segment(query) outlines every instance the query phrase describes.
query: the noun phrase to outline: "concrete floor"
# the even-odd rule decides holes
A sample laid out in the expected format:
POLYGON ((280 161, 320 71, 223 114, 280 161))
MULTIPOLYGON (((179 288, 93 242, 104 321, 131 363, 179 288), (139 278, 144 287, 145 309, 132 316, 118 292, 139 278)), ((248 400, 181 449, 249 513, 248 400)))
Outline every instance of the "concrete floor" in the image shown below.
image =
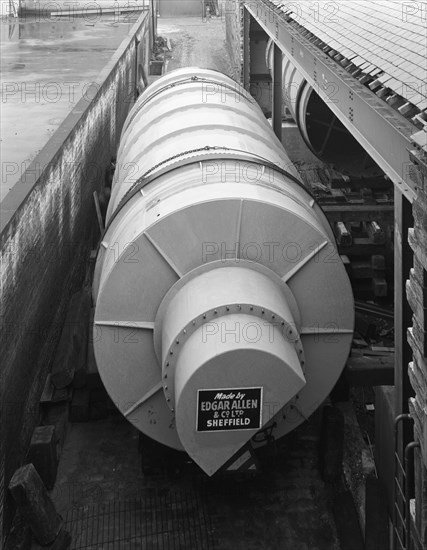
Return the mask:
POLYGON ((94 548, 129 548, 187 550, 340 550, 331 510, 332 490, 321 481, 317 466, 318 427, 315 418, 269 449, 262 457, 263 471, 252 477, 236 477, 208 478, 194 465, 182 465, 178 474, 173 476, 162 474, 143 476, 141 472, 137 431, 117 413, 106 419, 72 426, 63 451, 53 496, 54 501, 73 537, 72 549, 94 548))
POLYGON ((71 21, 38 16, 0 20, 1 56, 1 98, 0 102, 1 118, 0 154, 2 166, 0 185, 0 201, 19 179, 22 174, 84 93, 90 97, 91 92, 90 85, 118 47, 136 20, 135 15, 122 15, 119 20, 115 14, 100 16, 73 17, 71 21))

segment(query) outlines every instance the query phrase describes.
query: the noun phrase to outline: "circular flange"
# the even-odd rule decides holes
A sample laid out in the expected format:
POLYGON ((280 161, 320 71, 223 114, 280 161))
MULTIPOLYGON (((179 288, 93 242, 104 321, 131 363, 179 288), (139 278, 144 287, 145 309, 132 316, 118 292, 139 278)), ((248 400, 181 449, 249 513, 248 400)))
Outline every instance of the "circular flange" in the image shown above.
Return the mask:
POLYGON ((263 321, 263 325, 269 330, 273 326, 281 327, 281 331, 284 338, 293 343, 303 371, 305 362, 303 347, 295 323, 290 322, 274 311, 251 304, 227 304, 205 312, 193 319, 178 333, 169 347, 166 351, 162 363, 162 372, 163 388, 167 404, 173 413, 175 405, 174 383, 175 373, 175 368, 180 349, 188 338, 197 330, 205 324, 220 322, 220 319, 228 315, 232 315, 236 313, 242 313, 263 321))
MULTIPOLYGON (((162 326, 165 313, 171 302, 180 290, 193 279, 203 274, 219 268, 228 267, 247 268, 264 275, 270 279, 275 285, 279 287, 284 295, 287 304, 291 312, 293 321, 298 332, 301 321, 301 317, 298 305, 288 285, 273 271, 267 267, 259 263, 244 259, 225 259, 211 262, 205 263, 183 275, 168 291, 162 301, 158 309, 156 316, 154 330, 154 343, 156 355, 161 365, 162 363, 162 326)), ((204 314, 209 310, 202 312, 191 320, 191 324, 204 314)), ((238 305, 236 301, 231 300, 229 305, 238 305)), ((255 305, 248 303, 247 305, 255 308, 255 305)), ((277 315, 273 310, 270 314, 277 315)), ((214 311, 219 308, 213 308, 212 311, 214 311)))

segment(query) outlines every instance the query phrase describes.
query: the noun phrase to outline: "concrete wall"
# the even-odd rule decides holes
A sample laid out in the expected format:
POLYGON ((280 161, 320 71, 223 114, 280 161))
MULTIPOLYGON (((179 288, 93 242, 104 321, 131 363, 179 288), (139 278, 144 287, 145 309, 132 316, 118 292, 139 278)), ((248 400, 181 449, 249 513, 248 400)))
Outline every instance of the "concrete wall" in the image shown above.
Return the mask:
MULTIPOLYGON (((115 153, 122 126, 135 97, 135 73, 139 82, 142 68, 147 76, 151 46, 151 13, 145 12, 140 17, 109 63, 100 74, 93 89, 93 98, 87 97, 81 99, 0 206, 1 299, 0 334, 1 364, 0 373, 0 527, 3 523, 3 536, 9 526, 13 507, 7 492, 8 483, 13 472, 23 463, 33 429, 39 420, 39 398, 56 349, 70 295, 81 283, 85 273, 89 251, 92 246, 90 237, 95 217, 93 192, 103 187, 106 169, 115 153)), ((0 529, 0 547, 3 537, 0 529)))
POLYGON ((203 13, 204 13, 203 8, 204 0, 159 0, 158 4, 159 14, 162 17, 181 17, 185 16, 202 17, 203 13))
MULTIPOLYGON (((75 16, 79 13, 89 18, 91 14, 100 15, 103 13, 114 13, 118 14, 120 10, 130 12, 136 12, 145 9, 149 9, 150 0, 76 0, 72 2, 68 0, 19 0, 19 11, 20 15, 24 17, 28 14, 38 14, 39 17, 45 19, 50 17, 50 14, 60 12, 75 16)), ((14 1, 18 4, 18 0, 14 1)), ((57 18, 54 14, 53 18, 57 18)))
POLYGON ((239 0, 226 0, 223 5, 223 10, 222 12, 225 18, 227 46, 233 70, 232 77, 241 84, 243 84, 243 34, 243 10, 239 0))

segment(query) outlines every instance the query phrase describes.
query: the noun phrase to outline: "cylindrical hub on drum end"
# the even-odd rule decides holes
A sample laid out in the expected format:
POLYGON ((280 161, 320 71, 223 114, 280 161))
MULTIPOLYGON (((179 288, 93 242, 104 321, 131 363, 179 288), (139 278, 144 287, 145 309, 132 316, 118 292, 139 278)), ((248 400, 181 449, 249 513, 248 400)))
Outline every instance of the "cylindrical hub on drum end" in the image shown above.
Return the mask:
MULTIPOLYGON (((283 287, 262 273, 235 264, 233 267, 219 267, 196 276, 184 285, 164 307, 156 328, 161 329, 163 386, 166 400, 175 415, 178 435, 186 451, 209 474, 216 471, 218 463, 224 463, 269 420, 271 415, 263 414, 263 402, 276 404, 279 410, 306 384, 302 369, 303 353, 293 313, 287 303, 283 287), (234 399, 222 396, 235 394, 234 399)), ((294 315, 298 315, 294 302, 294 315)))

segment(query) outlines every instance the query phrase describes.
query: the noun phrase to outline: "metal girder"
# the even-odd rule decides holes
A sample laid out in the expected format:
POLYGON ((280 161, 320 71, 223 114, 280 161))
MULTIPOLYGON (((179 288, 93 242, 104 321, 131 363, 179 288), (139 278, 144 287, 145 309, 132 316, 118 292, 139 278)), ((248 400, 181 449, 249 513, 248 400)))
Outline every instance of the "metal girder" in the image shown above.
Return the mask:
POLYGON ((282 138, 282 88, 283 84, 282 79, 282 53, 280 49, 277 45, 274 45, 273 62, 273 84, 272 117, 273 129, 277 137, 281 140, 282 138))
POLYGON ((244 8, 276 43, 337 117, 360 143, 393 182, 398 190, 412 203, 417 191, 416 183, 410 178, 411 161, 408 151, 414 148, 411 144, 411 136, 418 129, 353 77, 341 66, 302 35, 284 19, 284 13, 275 6, 271 5, 265 0, 244 1, 244 8))
POLYGON ((374 357, 370 358, 366 357, 349 357, 344 373, 346 380, 352 387, 394 385, 394 356, 388 357, 374 357))

